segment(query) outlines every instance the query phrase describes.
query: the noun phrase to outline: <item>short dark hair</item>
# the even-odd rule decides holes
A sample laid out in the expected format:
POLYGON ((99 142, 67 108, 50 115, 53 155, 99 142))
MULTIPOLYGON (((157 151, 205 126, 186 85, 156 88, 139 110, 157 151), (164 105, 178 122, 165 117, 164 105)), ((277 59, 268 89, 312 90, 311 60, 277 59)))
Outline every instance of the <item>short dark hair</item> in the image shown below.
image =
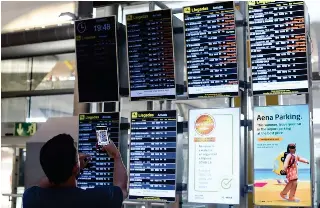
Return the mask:
POLYGON ((73 138, 67 134, 59 134, 51 139, 47 142, 43 146, 40 151, 40 163, 44 172, 51 183, 58 185, 65 182, 72 176, 72 172, 74 165, 78 162, 76 156, 77 158, 77 151, 75 147, 73 138))

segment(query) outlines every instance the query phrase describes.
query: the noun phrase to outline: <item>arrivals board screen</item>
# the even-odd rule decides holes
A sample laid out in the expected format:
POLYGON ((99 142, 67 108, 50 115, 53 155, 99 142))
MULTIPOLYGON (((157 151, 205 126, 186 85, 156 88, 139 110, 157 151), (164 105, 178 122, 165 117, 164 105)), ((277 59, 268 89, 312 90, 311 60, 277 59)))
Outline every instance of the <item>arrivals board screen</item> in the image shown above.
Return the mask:
POLYGON ((170 202, 175 201, 176 185, 176 140, 177 128, 176 113, 175 109, 170 111, 155 111, 133 112, 131 114, 131 130, 130 153, 130 166, 129 189, 129 199, 145 201, 166 201, 170 202))
POLYGON ((249 1, 249 19, 250 37, 251 57, 252 75, 253 95, 281 94, 300 93, 308 93, 308 84, 307 43, 306 39, 304 1, 278 1, 274 2, 260 1, 249 1))
POLYGON ((185 48, 187 68, 188 90, 189 98, 207 98, 219 96, 237 96, 239 89, 238 81, 237 58, 236 35, 235 24, 234 3, 230 1, 228 2, 222 2, 211 4, 186 7, 183 8, 185 29, 185 48))
POLYGON ((116 20, 114 15, 109 17, 106 17, 94 19, 80 20, 75 22, 76 48, 77 70, 79 97, 79 102, 94 102, 115 101, 119 101, 118 76, 117 49, 116 32, 116 20))
POLYGON ((128 59, 129 65, 130 96, 132 101, 141 100, 174 99, 176 94, 175 81, 175 76, 173 54, 173 46, 172 17, 171 10, 161 10, 136 14, 126 15, 127 25, 128 59))
POLYGON ((96 148, 97 141, 96 132, 96 126, 106 126, 109 130, 109 137, 114 143, 118 148, 119 136, 119 115, 118 111, 113 113, 106 113, 84 114, 79 114, 79 131, 78 152, 80 153, 89 154, 91 157, 91 161, 88 168, 85 168, 83 172, 78 179, 78 187, 85 189, 89 188, 93 188, 97 186, 103 185, 104 186, 113 184, 113 172, 114 166, 113 159, 109 157, 107 153, 103 152, 98 152, 96 148))

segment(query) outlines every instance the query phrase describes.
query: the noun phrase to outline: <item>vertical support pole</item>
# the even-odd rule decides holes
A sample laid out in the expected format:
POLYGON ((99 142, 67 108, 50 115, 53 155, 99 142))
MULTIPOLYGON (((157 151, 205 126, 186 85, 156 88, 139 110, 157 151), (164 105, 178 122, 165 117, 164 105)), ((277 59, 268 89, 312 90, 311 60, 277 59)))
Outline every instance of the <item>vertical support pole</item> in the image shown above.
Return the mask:
MULTIPOLYGON (((19 177, 19 149, 15 147, 13 147, 14 152, 13 157, 13 167, 11 180, 12 184, 12 194, 17 194, 17 190, 19 177)), ((15 197, 11 197, 12 201, 11 202, 11 207, 14 208, 16 207, 17 202, 17 198, 15 197)))
MULTIPOLYGON (((247 40, 248 39, 247 34, 248 27, 243 25, 243 31, 242 38, 241 42, 243 42, 243 51, 240 51, 240 53, 243 53, 243 81, 244 85, 243 87, 243 91, 240 91, 240 97, 235 98, 232 104, 235 107, 241 107, 241 113, 243 116, 244 123, 248 123, 249 116, 248 111, 248 105, 249 93, 248 84, 250 81, 248 72, 251 63, 250 58, 250 47, 248 47, 247 40)), ((247 156, 250 151, 248 144, 249 138, 249 130, 248 125, 244 125, 243 130, 243 136, 240 142, 241 147, 240 154, 240 178, 241 176, 240 183, 241 190, 240 195, 240 207, 247 208, 251 208, 252 200, 250 196, 251 193, 247 194, 244 189, 246 185, 250 183, 248 173, 250 171, 249 167, 250 163, 250 157, 247 156)), ((247 17, 247 2, 239 2, 240 10, 241 13, 245 22, 248 22, 247 17)))
POLYGON ((166 110, 171 110, 172 106, 172 101, 171 100, 167 100, 166 103, 166 110))
MULTIPOLYGON (((149 11, 151 11, 155 10, 155 3, 153 1, 149 1, 149 11)), ((153 101, 147 101, 147 110, 153 110, 153 101)))
POLYGON ((163 110, 163 107, 164 101, 160 100, 162 101, 159 101, 160 109, 161 110, 163 110))
POLYGON ((151 11, 155 10, 155 2, 153 1, 149 1, 149 11, 151 11))
POLYGON ((97 113, 102 112, 103 112, 103 103, 96 103, 96 111, 97 113))
POLYGON ((153 110, 153 101, 147 101, 147 110, 153 110))
POLYGON ((309 126, 310 124, 310 159, 311 179, 311 185, 312 191, 311 189, 312 199, 312 207, 317 207, 317 196, 318 198, 316 191, 316 180, 317 180, 315 176, 316 175, 316 171, 315 167, 316 163, 314 151, 315 147, 314 137, 313 132, 313 97, 312 76, 312 64, 311 57, 312 53, 311 48, 312 50, 312 45, 310 31, 310 18, 309 14, 305 14, 308 16, 306 24, 307 38, 307 53, 308 73, 309 93, 305 95, 305 101, 307 105, 308 103, 309 109, 310 121, 309 126))
POLYGON ((77 15, 80 19, 91 18, 93 17, 93 1, 85 1, 81 2, 78 2, 77 7, 77 14, 79 15, 77 15))
POLYGON ((151 202, 146 202, 145 204, 145 208, 151 208, 152 207, 151 202))

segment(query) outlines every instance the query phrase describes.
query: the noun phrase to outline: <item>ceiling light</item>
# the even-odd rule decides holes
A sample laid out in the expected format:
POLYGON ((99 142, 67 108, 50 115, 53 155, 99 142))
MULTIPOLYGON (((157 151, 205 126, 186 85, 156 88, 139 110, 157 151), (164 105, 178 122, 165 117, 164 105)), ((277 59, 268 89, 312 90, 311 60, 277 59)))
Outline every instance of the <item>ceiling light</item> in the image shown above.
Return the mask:
POLYGON ((78 19, 76 15, 74 13, 68 12, 64 12, 60 14, 59 17, 61 19, 65 21, 73 21, 78 19))

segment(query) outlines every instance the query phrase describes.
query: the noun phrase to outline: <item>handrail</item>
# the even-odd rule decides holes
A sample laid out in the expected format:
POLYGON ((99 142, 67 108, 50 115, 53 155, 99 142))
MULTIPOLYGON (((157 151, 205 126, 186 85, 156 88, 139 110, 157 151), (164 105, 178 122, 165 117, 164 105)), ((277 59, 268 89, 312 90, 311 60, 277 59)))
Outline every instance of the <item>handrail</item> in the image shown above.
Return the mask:
MULTIPOLYGON (((127 205, 145 205, 145 202, 132 201, 126 200, 122 202, 124 203, 122 204, 127 205)), ((14 198, 18 198, 23 196, 23 194, 13 194, 5 193, 3 194, 2 195, 2 196, 6 196, 14 198)), ((151 203, 152 206, 165 206, 165 203, 151 203)))
POLYGON ((2 196, 6 196, 14 198, 22 197, 24 195, 22 194, 2 194, 2 196))

